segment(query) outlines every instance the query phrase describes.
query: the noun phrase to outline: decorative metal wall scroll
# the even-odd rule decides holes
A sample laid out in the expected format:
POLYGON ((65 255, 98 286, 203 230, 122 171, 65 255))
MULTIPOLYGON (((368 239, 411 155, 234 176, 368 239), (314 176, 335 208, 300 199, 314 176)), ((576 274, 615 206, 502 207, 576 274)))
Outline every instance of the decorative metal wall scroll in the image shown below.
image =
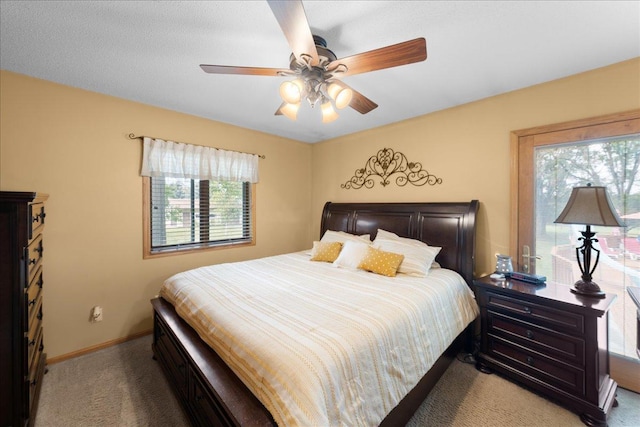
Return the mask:
POLYGON ((359 189, 363 187, 370 188, 374 187, 374 176, 382 177, 381 185, 386 186, 390 183, 389 178, 395 177, 395 181, 398 186, 404 186, 408 183, 418 186, 422 186, 426 184, 432 185, 441 184, 442 180, 422 169, 421 163, 413 162, 409 162, 404 154, 398 152, 394 152, 392 149, 384 148, 375 155, 369 158, 364 168, 357 169, 353 177, 340 186, 341 188, 348 189, 359 189))

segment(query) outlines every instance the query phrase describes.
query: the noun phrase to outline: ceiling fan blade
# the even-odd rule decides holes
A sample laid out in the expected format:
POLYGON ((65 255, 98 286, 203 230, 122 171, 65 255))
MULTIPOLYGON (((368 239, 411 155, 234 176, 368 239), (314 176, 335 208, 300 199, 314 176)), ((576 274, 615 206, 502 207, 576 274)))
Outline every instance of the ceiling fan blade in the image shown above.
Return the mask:
POLYGON ((358 92, 354 91, 352 99, 349 106, 362 114, 366 114, 379 106, 377 104, 358 92))
POLYGON ((424 61, 427 57, 426 46, 426 42, 424 38, 419 38, 358 54, 333 61, 326 67, 330 70, 335 69, 340 64, 346 65, 348 69, 344 73, 340 73, 340 77, 362 73, 424 61))
POLYGON ((278 76, 283 75, 280 73, 290 73, 292 70, 285 69, 250 67, 226 66, 201 64, 200 66, 205 73, 218 74, 252 75, 273 76, 278 76))
POLYGON ((344 81, 339 81, 338 84, 344 88, 350 89, 352 92, 352 98, 348 106, 362 114, 366 114, 379 106, 374 102, 365 96, 358 92, 348 85, 343 82, 344 81))
POLYGON ((296 58, 301 60, 305 54, 311 57, 310 64, 316 66, 319 61, 316 47, 301 0, 288 0, 284 1, 272 0, 267 0, 269 5, 285 36, 296 58))

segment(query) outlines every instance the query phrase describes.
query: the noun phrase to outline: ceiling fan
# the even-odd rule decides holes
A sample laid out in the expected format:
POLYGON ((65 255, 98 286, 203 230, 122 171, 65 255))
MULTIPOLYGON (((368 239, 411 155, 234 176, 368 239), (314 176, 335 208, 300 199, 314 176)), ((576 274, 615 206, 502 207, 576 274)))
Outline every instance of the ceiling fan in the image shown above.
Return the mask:
POLYGON ((280 87, 280 95, 284 101, 274 115, 283 115, 295 121, 302 100, 307 99, 312 108, 320 102, 324 122, 330 122, 337 119, 338 115, 333 108, 332 100, 337 108, 344 108, 348 106, 363 114, 374 110, 378 105, 346 84, 341 79, 347 76, 424 61, 427 56, 425 38, 419 38, 362 53, 339 59, 327 46, 326 41, 320 36, 312 35, 301 0, 267 0, 292 50, 289 69, 211 65, 201 64, 200 66, 205 72, 215 74, 227 74, 294 77, 293 80, 282 83, 280 87))

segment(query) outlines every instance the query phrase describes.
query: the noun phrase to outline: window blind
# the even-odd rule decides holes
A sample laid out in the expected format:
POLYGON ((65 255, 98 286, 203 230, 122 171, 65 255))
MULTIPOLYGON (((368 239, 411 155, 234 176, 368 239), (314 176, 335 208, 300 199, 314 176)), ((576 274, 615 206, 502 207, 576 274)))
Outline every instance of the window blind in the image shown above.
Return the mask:
POLYGON ((151 252, 159 252, 171 250, 252 242, 251 191, 249 182, 213 181, 163 177, 150 177, 151 201, 150 205, 151 243, 151 252))

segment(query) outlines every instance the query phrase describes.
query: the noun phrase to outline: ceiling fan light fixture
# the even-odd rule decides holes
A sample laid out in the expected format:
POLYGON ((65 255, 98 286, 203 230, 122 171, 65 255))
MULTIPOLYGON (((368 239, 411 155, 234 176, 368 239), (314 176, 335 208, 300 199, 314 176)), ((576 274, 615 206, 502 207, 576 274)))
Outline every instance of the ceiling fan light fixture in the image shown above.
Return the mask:
POLYGON ((304 87, 304 83, 298 79, 284 82, 280 85, 280 90, 279 90, 281 98, 288 104, 298 104, 302 98, 303 91, 304 87))
POLYGON ((334 99, 337 109, 342 109, 349 106, 353 96, 353 92, 350 88, 346 88, 341 85, 337 83, 333 83, 329 85, 327 90, 331 98, 334 99))
POLYGON ((292 52, 289 57, 289 69, 258 67, 247 67, 200 64, 204 72, 212 74, 226 74, 287 77, 295 80, 283 82, 280 86, 279 92, 283 102, 274 115, 285 115, 292 120, 296 120, 299 107, 303 99, 307 100, 312 108, 320 102, 324 123, 334 121, 338 116, 333 107, 342 109, 348 106, 362 114, 367 114, 379 105, 341 81, 343 77, 410 64, 427 60, 426 40, 422 37, 338 59, 334 52, 327 48, 326 39, 312 33, 304 9, 303 0, 268 0, 267 2, 286 38, 292 52))
POLYGON ((333 108, 331 101, 327 100, 325 100, 325 102, 321 104, 322 119, 323 123, 328 123, 336 120, 339 116, 335 111, 333 108))
POLYGON ((300 105, 299 101, 298 103, 286 103, 280 110, 281 113, 285 116, 293 121, 297 121, 297 115, 300 105))

